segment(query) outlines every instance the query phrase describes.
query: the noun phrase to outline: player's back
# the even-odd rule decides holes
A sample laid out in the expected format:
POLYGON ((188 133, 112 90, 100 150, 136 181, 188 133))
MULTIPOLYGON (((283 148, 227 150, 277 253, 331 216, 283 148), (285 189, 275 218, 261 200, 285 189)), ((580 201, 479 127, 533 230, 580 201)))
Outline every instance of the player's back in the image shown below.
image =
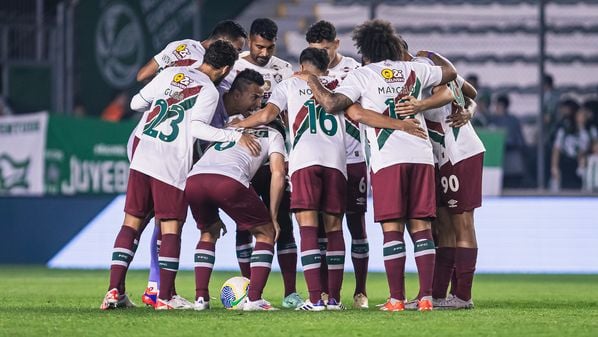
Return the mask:
POLYGON ((253 156, 246 148, 235 142, 218 142, 211 145, 197 163, 193 167, 188 176, 204 173, 221 174, 232 178, 247 186, 257 171, 268 159, 270 154, 276 152, 285 155, 284 141, 282 135, 276 130, 270 127, 259 127, 251 129, 246 129, 245 132, 253 134, 259 141, 261 148, 259 156, 253 156))
MULTIPOLYGON (((343 114, 329 114, 322 108, 314 98, 310 88, 305 81, 292 77, 280 83, 274 92, 269 102, 275 105, 281 110, 288 110, 288 117, 290 133, 291 151, 289 158, 289 175, 297 170, 308 166, 317 165, 339 169, 346 177, 346 161, 344 133, 345 123, 343 114)), ((339 82, 330 77, 322 76, 319 80, 330 89, 334 89, 339 82)))
POLYGON ((202 63, 205 53, 205 49, 198 40, 186 39, 171 42, 160 52, 154 56, 154 59, 157 63, 160 70, 170 67, 190 66, 197 67, 202 63))
POLYGON ((150 108, 145 112, 142 118, 143 127, 140 133, 140 139, 131 163, 131 168, 151 176, 181 189, 184 188, 186 177, 192 162, 192 147, 194 140, 190 132, 190 125, 192 120, 200 120, 208 124, 214 112, 204 108, 204 103, 215 107, 218 97, 218 92, 207 75, 195 69, 187 67, 172 67, 164 70, 139 92, 141 96, 152 101, 150 108))
MULTIPOLYGON (((360 101, 363 107, 383 114, 392 118, 402 118, 397 115, 396 108, 401 99, 407 96, 412 96, 421 100, 422 90, 438 84, 441 79, 442 73, 439 67, 432 67, 418 63, 387 60, 370 64, 354 70, 348 75, 336 91, 354 100, 360 97, 360 101)), ((366 127, 367 136, 371 146, 372 156, 371 166, 375 173, 381 168, 400 163, 420 163, 433 165, 432 147, 429 141, 403 132, 389 129, 381 129, 366 127)), ((425 129, 424 117, 418 114, 411 117, 420 120, 420 125, 425 129)))

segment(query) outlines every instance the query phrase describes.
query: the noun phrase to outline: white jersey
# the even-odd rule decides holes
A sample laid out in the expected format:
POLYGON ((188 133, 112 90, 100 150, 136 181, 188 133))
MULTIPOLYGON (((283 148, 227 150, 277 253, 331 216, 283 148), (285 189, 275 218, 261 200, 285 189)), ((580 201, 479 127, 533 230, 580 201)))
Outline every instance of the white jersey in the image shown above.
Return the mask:
MULTIPOLYGON (((346 162, 344 134, 345 122, 343 114, 327 114, 315 100, 311 91, 305 81, 293 77, 281 82, 275 89, 268 103, 275 104, 281 111, 287 109, 289 122, 291 149, 289 159, 289 176, 299 169, 316 165, 337 169, 346 177, 346 162)), ((322 83, 333 89, 339 82, 329 77, 320 77, 322 83)))
MULTIPOLYGON (((463 160, 474 156, 485 151, 485 147, 479 138, 470 122, 459 128, 453 128, 446 120, 449 115, 456 109, 452 104, 448 104, 442 107, 425 111, 424 114, 430 140, 434 149, 435 160, 440 168, 442 166, 449 161, 454 165, 463 160)), ((450 83, 449 86, 453 91, 453 95, 457 98, 463 96, 461 89, 465 81, 460 75, 456 80, 450 83)), ((414 58, 413 62, 427 63, 429 59, 414 58)), ((424 98, 432 95, 431 90, 428 90, 424 98)))
POLYGON ((193 167, 188 177, 202 173, 217 174, 229 177, 238 181, 246 187, 249 187, 250 182, 257 171, 269 158, 272 153, 279 153, 286 157, 286 153, 284 141, 282 135, 275 129, 268 127, 257 127, 259 128, 247 129, 244 132, 249 132, 256 136, 261 146, 261 151, 258 156, 254 156, 245 148, 235 142, 215 143, 209 147, 201 158, 193 167))
MULTIPOLYGON (((192 146, 199 131, 209 131, 218 130, 209 126, 215 111, 219 96, 218 91, 207 75, 195 69, 187 67, 171 67, 164 70, 159 74, 139 92, 139 96, 148 103, 149 108, 142 117, 143 128, 141 130, 140 140, 131 162, 131 169, 141 172, 180 189, 184 189, 186 178, 192 163, 192 146)), ((213 133, 205 140, 237 141, 241 134, 237 132, 220 130, 219 133, 213 133)))
POLYGON ((198 40, 185 39, 184 40, 174 41, 168 44, 164 49, 154 56, 154 59, 158 65, 160 70, 168 67, 189 66, 197 68, 203 61, 205 53, 205 49, 198 40))
MULTIPOLYGON (((421 100, 421 90, 440 84, 442 72, 440 67, 411 62, 391 61, 387 60, 367 65, 352 71, 335 91, 346 96, 354 102, 359 101, 364 108, 369 109, 393 118, 397 118, 396 107, 401 98, 410 95, 421 100)), ((397 130, 389 129, 380 129, 366 126, 367 137, 370 144, 371 154, 370 164, 374 173, 383 168, 402 163, 409 163, 434 164, 432 146, 429 141, 397 130)), ((419 119, 421 127, 425 129, 424 117, 418 114, 412 117, 419 119)))
POLYGON ((291 64, 275 56, 272 56, 267 64, 263 66, 256 65, 248 61, 249 56, 249 52, 245 52, 240 55, 238 60, 235 63, 229 75, 227 76, 226 81, 232 83, 238 73, 246 69, 251 69, 256 71, 263 76, 265 83, 263 87, 264 93, 263 99, 262 101, 264 106, 266 104, 273 91, 279 83, 293 75, 291 64))
MULTIPOLYGON (((362 141, 364 138, 364 132, 362 125, 345 115, 346 134, 345 141, 347 161, 347 164, 360 163, 365 161, 364 149, 362 141)), ((335 66, 328 69, 328 76, 337 79, 340 83, 347 76, 349 72, 360 67, 360 64, 353 58, 345 56, 341 56, 341 61, 335 66)))

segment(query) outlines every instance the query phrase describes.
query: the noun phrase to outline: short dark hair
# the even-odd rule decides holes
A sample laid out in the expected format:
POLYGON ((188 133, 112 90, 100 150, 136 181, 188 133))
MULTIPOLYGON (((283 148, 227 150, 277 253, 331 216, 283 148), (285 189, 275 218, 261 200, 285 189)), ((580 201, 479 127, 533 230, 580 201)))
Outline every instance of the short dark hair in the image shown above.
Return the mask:
POLYGON ((274 41, 277 37, 278 27, 276 23, 272 20, 268 18, 259 18, 254 20, 250 28, 250 35, 258 35, 265 39, 270 41, 274 41))
POLYGON ((409 51, 409 47, 407 42, 401 35, 397 35, 399 41, 400 41, 403 51, 409 51))
POLYGON ((367 58, 369 62, 374 63, 386 60, 391 60, 396 61, 401 60, 403 52, 403 47, 390 22, 377 19, 367 21, 358 26, 354 29, 352 38, 359 52, 363 58, 367 58))
POLYGON ((331 42, 335 41, 336 37, 336 30, 333 24, 325 20, 321 20, 311 25, 306 34, 306 41, 309 43, 318 43, 324 40, 331 42))
POLYGON ((262 75, 258 72, 252 69, 246 69, 238 73, 230 87, 230 91, 236 90, 241 91, 245 90, 246 87, 252 84, 256 84, 261 87, 265 82, 262 75))
POLYGON ((238 52, 235 48, 230 42, 222 40, 217 40, 211 44, 206 50, 203 62, 217 69, 220 69, 226 66, 232 67, 237 59, 238 57, 238 52))
POLYGON ((323 49, 315 48, 305 48, 301 53, 299 59, 300 64, 303 64, 305 61, 310 63, 321 71, 326 71, 330 62, 327 52, 323 49))
POLYGON ((510 105, 510 100, 507 94, 501 94, 497 97, 496 102, 502 104, 508 109, 510 105))
POLYGON ((224 20, 216 24, 209 37, 210 39, 227 38, 233 39, 242 38, 247 38, 247 33, 245 29, 238 23, 232 20, 224 20))
POLYGON ((544 85, 548 86, 552 88, 554 85, 554 83, 553 76, 549 74, 545 74, 543 79, 544 85))
POLYGON ((559 102, 558 105, 561 106, 566 107, 572 110, 573 113, 577 112, 578 109, 579 111, 580 106, 578 102, 575 99, 571 98, 565 98, 559 102))

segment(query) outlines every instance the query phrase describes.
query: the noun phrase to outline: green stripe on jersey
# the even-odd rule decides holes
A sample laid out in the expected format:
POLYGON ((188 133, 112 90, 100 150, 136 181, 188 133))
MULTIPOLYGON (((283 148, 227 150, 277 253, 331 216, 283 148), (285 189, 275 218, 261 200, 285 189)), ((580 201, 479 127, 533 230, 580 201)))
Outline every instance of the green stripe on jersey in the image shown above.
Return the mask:
POLYGON ((345 123, 346 127, 346 133, 359 142, 361 142, 360 134, 359 129, 349 122, 347 122, 345 123))

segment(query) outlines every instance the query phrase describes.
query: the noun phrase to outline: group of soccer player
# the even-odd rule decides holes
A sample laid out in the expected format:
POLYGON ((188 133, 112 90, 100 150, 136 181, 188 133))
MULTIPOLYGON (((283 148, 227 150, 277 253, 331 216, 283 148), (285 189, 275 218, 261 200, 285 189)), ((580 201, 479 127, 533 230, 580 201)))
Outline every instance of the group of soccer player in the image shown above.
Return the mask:
POLYGON ((366 287, 369 252, 365 223, 368 177, 366 154, 368 148, 375 221, 381 223, 384 239, 383 254, 390 295, 379 310, 388 311, 473 308, 471 293, 477 255, 473 213, 481 204, 481 181, 484 148, 470 123, 476 90, 459 76, 450 61, 437 53, 422 50, 412 57, 405 40, 396 33, 388 21, 370 20, 356 27, 352 37, 362 58, 361 63, 338 53, 339 43, 334 25, 324 20, 311 25, 306 35, 307 45, 299 57, 299 70, 294 73, 290 64, 274 56, 278 28, 272 20, 261 17, 252 23, 249 35, 234 21, 221 21, 206 41, 184 40, 171 42, 139 71, 137 80, 148 82, 131 101, 131 108, 144 113, 130 140, 130 171, 123 224, 115 240, 110 271, 110 284, 100 309, 134 306, 125 293, 125 278, 141 234, 153 216, 156 224, 151 242, 151 266, 148 286, 141 300, 157 310, 180 309, 206 310, 210 307, 209 281, 215 260, 215 242, 228 230, 218 215, 220 209, 236 222, 236 251, 241 274, 251 280, 244 311, 276 310, 262 295, 276 250, 284 285, 282 307, 308 311, 340 310, 345 254, 342 221, 344 216, 351 236, 351 256, 356 278, 353 308, 369 308, 366 287), (196 292, 193 303, 178 295, 175 288, 181 244, 181 231, 189 207, 201 233, 194 255, 196 292), (404 238, 405 227, 413 241, 420 288, 416 299, 408 301, 405 295, 404 274, 406 256, 404 238), (301 262, 309 293, 304 300, 296 291, 297 247, 293 233, 292 214, 299 225, 301 262), (248 38, 249 51, 241 53, 248 38))

